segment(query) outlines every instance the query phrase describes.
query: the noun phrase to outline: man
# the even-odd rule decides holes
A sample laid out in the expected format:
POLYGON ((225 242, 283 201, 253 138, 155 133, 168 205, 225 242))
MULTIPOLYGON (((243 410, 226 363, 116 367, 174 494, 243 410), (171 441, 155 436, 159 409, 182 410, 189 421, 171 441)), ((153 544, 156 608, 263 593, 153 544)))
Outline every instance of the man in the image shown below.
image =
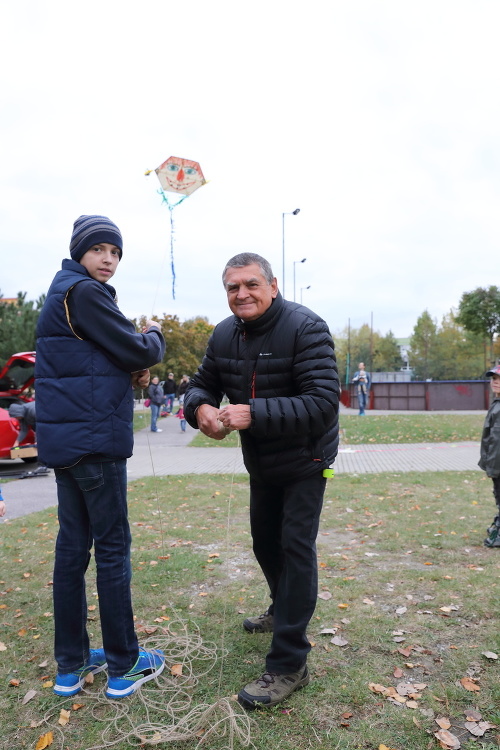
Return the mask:
POLYGON ((306 662, 310 646, 305 632, 317 600, 317 564, 315 543, 326 480, 324 474, 336 457, 338 441, 338 407, 339 385, 332 339, 325 322, 314 313, 301 305, 283 300, 269 264, 262 256, 243 252, 228 261, 222 276, 232 315, 220 323, 211 336, 203 362, 187 388, 184 405, 186 417, 191 425, 214 439, 221 440, 232 430, 240 430, 244 461, 250 476, 250 518, 254 552, 270 587, 271 605, 265 614, 245 619, 243 626, 249 633, 273 632, 271 647, 266 659, 266 672, 240 691, 238 699, 245 708, 275 705, 310 681, 306 662), (224 392, 231 404, 219 409, 224 392))
POLYGON ((163 384, 163 391, 165 395, 165 407, 168 414, 172 413, 175 396, 177 388, 176 382, 173 373, 168 373, 168 377, 163 384))
POLYGON ((364 362, 359 362, 358 369, 354 375, 352 382, 357 384, 358 403, 359 409, 359 415, 365 415, 365 410, 367 403, 368 392, 370 387, 370 375, 366 372, 364 362))
POLYGON ((14 403, 9 406, 9 416, 19 421, 20 430, 14 445, 17 446, 24 442, 30 429, 34 432, 36 432, 36 412, 35 401, 31 401, 27 402, 20 402, 14 403))

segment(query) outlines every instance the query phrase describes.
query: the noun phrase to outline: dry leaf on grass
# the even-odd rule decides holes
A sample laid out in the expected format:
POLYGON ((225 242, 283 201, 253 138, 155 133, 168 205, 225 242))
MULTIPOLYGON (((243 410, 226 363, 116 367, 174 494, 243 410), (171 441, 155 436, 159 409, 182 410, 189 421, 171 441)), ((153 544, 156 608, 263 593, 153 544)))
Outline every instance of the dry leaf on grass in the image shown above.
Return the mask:
POLYGON ((332 598, 332 594, 331 593, 327 591, 323 591, 318 594, 318 598, 319 598, 326 601, 332 598))
POLYGON ((404 673, 402 669, 398 667, 396 667, 393 672, 393 676, 398 679, 399 679, 404 676, 404 673))
POLYGON ((181 664, 173 664, 171 668, 171 674, 174 676, 181 676, 182 674, 183 669, 183 665, 181 664))
POLYGON ((490 651, 487 651, 482 653, 482 655, 486 658, 492 660, 496 660, 498 659, 498 655, 495 653, 490 651))
POLYGON ((473 735, 477 737, 481 737, 490 729, 495 728, 496 725, 486 721, 477 722, 473 721, 473 722, 468 721, 464 723, 465 728, 473 735))
POLYGON ((332 644, 340 647, 348 645, 349 641, 345 639, 340 636, 336 636, 330 640, 330 644, 331 642, 332 644))
POLYGON ((450 728, 451 727, 451 723, 447 717, 440 717, 434 720, 436 721, 436 722, 440 728, 446 730, 450 728))
POLYGON ((480 687, 477 683, 473 678, 465 677, 460 679, 460 684, 467 690, 473 692, 480 692, 480 687))
POLYGON ((9 681, 9 685, 14 687, 18 687, 20 684, 20 680, 16 678, 14 678, 9 681))
POLYGON ((442 748, 445 748, 445 750, 459 750, 461 746, 459 739, 453 734, 443 729, 438 730, 434 735, 439 741, 442 748))
POLYGON ((24 705, 30 701, 37 693, 37 691, 32 689, 27 692, 24 697, 22 701, 22 705, 24 705))
POLYGON ((58 722, 61 726, 65 726, 69 723, 70 715, 71 711, 63 709, 61 709, 60 714, 58 721, 58 722))
POLYGON ((52 744, 53 740, 53 733, 49 731, 43 735, 40 736, 35 747, 35 750, 44 750, 52 744))
POLYGON ((7 650, 7 646, 2 642, 0 642, 0 651, 4 651, 7 650))

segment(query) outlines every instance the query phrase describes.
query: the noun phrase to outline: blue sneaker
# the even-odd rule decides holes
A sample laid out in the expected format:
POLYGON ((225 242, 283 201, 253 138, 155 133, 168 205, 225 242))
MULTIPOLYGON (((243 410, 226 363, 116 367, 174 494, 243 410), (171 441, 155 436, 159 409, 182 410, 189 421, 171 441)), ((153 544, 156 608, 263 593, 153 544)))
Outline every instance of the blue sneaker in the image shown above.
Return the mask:
POLYGON ((116 699, 120 699, 128 696, 132 694, 144 683, 160 675, 164 668, 165 662, 163 651, 159 650, 152 650, 140 649, 137 661, 130 671, 120 677, 109 677, 106 693, 106 697, 116 699))
POLYGON ((84 666, 72 673, 64 674, 57 674, 56 681, 53 691, 56 695, 63 696, 71 696, 80 692, 88 674, 96 674, 106 669, 107 665, 105 654, 103 649, 91 649, 88 661, 84 666))

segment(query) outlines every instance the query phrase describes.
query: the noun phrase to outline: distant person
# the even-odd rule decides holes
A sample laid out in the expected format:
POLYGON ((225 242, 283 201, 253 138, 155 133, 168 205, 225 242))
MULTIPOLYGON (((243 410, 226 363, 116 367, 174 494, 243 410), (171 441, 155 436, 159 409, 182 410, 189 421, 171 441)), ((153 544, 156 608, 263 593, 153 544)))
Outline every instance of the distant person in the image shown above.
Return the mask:
POLYGON ((2 517, 4 516, 6 511, 6 507, 5 502, 2 495, 1 486, 0 489, 0 517, 2 517))
POLYGON ((9 406, 9 416, 14 419, 17 419, 20 425, 20 430, 16 440, 14 443, 14 447, 23 443, 30 429, 34 432, 36 432, 36 412, 35 401, 31 401, 27 402, 22 402, 14 403, 9 406))
POLYGON ((175 416, 180 420, 180 423, 181 429, 184 433, 186 430, 186 421, 184 413, 183 407, 181 404, 178 411, 175 416))
POLYGON ((490 387, 494 395, 494 399, 487 413, 484 424, 481 442, 479 467, 493 480, 493 493, 497 508, 497 513, 487 532, 488 536, 484 541, 484 545, 491 548, 500 546, 500 416, 500 365, 497 365, 486 373, 486 377, 491 377, 490 387))
POLYGON ((160 416, 162 407, 165 401, 165 398, 163 389, 159 382, 159 378, 155 375, 152 379, 148 389, 148 395, 150 399, 151 421, 150 430, 153 432, 162 432, 162 430, 157 427, 157 420, 160 416))
POLYGON ((36 389, 38 450, 41 460, 54 469, 57 484, 59 529, 56 544, 53 584, 55 638, 55 657, 58 668, 53 691, 58 695, 68 697, 81 691, 87 675, 108 670, 107 698, 122 698, 133 693, 143 684, 162 672, 165 664, 163 652, 139 648, 135 631, 131 595, 131 536, 127 513, 127 459, 133 451, 133 387, 145 388, 149 382, 149 368, 163 359, 165 344, 158 322, 149 320, 141 333, 117 308, 115 290, 109 283, 122 257, 122 236, 117 226, 105 216, 80 216, 75 222, 70 244, 71 259, 64 260, 50 287, 37 324, 36 389), (86 625, 88 613, 85 589, 85 575, 93 545, 97 572, 97 586, 103 648, 91 649, 86 625))
POLYGON ((177 393, 180 405, 183 405, 185 393, 190 381, 189 375, 184 374, 182 377, 178 387, 177 393))
POLYGON ((177 389, 176 381, 175 381, 173 373, 169 373, 167 379, 163 384, 163 390, 165 395, 165 399, 166 411, 169 415, 172 413, 174 401, 177 389))
POLYGON ((357 384, 357 393, 358 399, 359 415, 365 415, 365 409, 367 404, 367 400, 371 382, 369 374, 366 372, 364 363, 360 362, 358 366, 358 371, 355 372, 352 382, 357 384))

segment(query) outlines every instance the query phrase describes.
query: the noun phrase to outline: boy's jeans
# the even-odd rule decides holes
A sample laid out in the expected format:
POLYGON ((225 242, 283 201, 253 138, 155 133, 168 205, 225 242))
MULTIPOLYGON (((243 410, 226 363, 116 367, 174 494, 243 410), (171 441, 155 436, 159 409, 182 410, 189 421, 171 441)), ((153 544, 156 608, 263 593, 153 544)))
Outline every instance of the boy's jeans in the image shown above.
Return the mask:
POLYGON ((161 405, 156 405, 158 404, 150 403, 151 415, 151 425, 150 429, 154 432, 157 431, 157 420, 160 416, 161 412, 161 405))
POLYGON ((131 578, 130 550, 131 538, 127 514, 126 489, 127 484, 126 459, 79 464, 69 468, 55 470, 58 495, 59 534, 57 538, 53 585, 55 631, 55 657, 60 673, 71 673, 84 665, 89 655, 89 641, 86 624, 88 615, 84 576, 90 560, 90 550, 93 544, 97 573, 97 587, 102 636, 110 676, 121 676, 131 669, 138 657, 138 643, 134 628, 130 586, 131 578))

